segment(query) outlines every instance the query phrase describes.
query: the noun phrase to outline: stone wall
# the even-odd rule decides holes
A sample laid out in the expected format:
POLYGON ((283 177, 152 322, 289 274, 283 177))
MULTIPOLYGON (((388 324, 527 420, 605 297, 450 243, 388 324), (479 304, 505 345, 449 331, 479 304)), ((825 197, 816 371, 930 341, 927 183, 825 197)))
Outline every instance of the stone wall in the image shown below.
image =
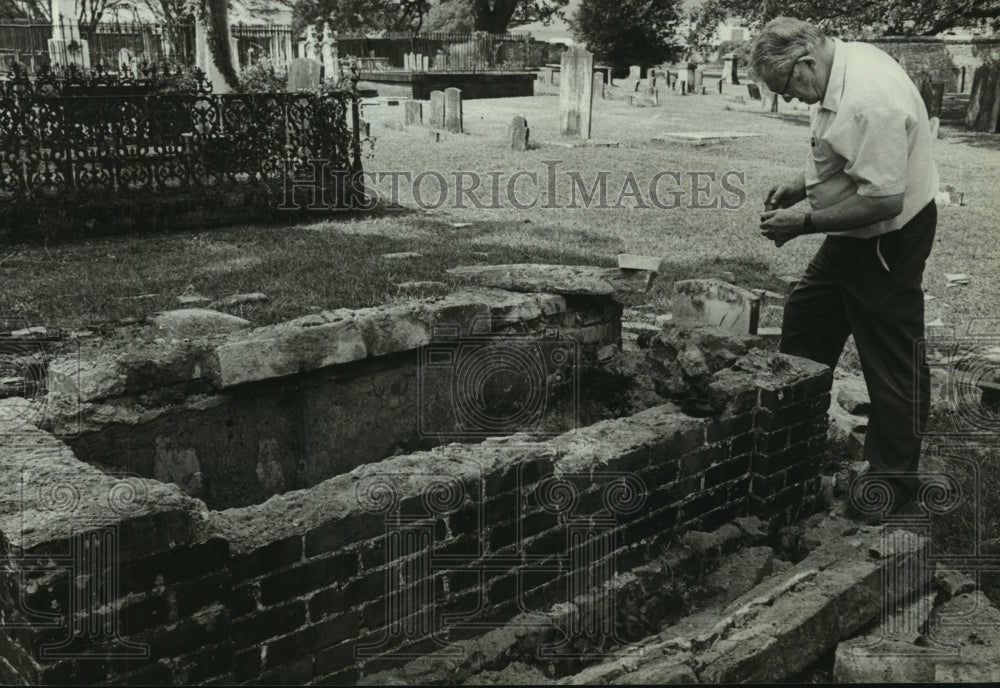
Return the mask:
MULTIPOLYGON (((316 422, 282 410, 283 386, 297 376, 298 391, 315 375, 321 384, 340 384, 333 373, 340 364, 384 374, 402 354, 429 342, 435 323, 468 323, 484 317, 501 330, 514 321, 536 333, 558 322, 579 344, 584 361, 619 341, 621 308, 601 270, 539 270, 554 295, 481 290, 380 309, 325 313, 273 327, 172 344, 164 357, 161 342, 135 348, 127 361, 112 356, 53 364, 53 377, 62 386, 49 396, 52 427, 107 471, 98 471, 54 435, 26 424, 31 405, 23 400, 0 400, 0 679, 5 684, 351 684, 455 641, 479 635, 529 609, 542 611, 609 581, 618 573, 651 560, 691 531, 710 531, 741 516, 757 516, 773 530, 816 510, 832 375, 826 366, 758 349, 758 339, 731 336, 704 326, 667 326, 640 356, 644 371, 671 394, 691 387, 691 393, 633 415, 594 423, 544 440, 528 433, 424 451, 339 463, 333 475, 299 490, 273 486, 267 500, 215 511, 164 479, 116 474, 118 468, 148 470, 142 461, 115 466, 99 460, 116 449, 85 440, 99 436, 99 428, 120 426, 116 440, 145 451, 145 445, 192 442, 197 424, 175 418, 228 405, 259 406, 260 415, 248 416, 266 433, 269 413, 280 413, 274 424, 316 422)), ((267 445, 242 441, 243 459, 267 490, 260 466, 267 445)), ((484 279, 528 287, 529 274, 495 265, 484 279)), ((210 466, 212 445, 166 454, 210 466)), ((211 429, 224 445, 232 406, 211 429)))
POLYGON ((924 37, 888 37, 866 41, 894 56, 914 80, 922 73, 930 73, 934 81, 946 82, 945 92, 967 93, 971 91, 973 73, 978 66, 988 59, 1000 59, 1000 39, 959 39, 924 37), (961 74, 963 66, 966 72, 964 89, 961 88, 961 74))
POLYGON ((64 444, 44 432, 18 433, 0 472, 4 494, 50 495, 56 506, 7 503, 0 522, 5 544, 6 618, 20 625, 0 635, 0 670, 9 684, 99 683, 349 683, 439 648, 441 643, 477 634, 516 615, 521 608, 544 609, 591 584, 649 559, 688 530, 710 530, 741 515, 757 515, 774 527, 814 511, 817 504, 830 370, 803 360, 754 350, 714 376, 708 387, 717 414, 695 419, 669 403, 623 419, 606 421, 539 443, 519 435, 475 445, 452 445, 364 465, 307 489, 276 495, 261 504, 213 512, 172 485, 135 477, 126 478, 138 506, 106 507, 120 481, 78 461, 64 444), (94 562, 72 560, 72 541, 94 525, 111 527, 119 553, 119 581, 104 588, 103 610, 116 609, 118 635, 141 649, 119 660, 94 661, 85 654, 106 654, 118 641, 106 634, 84 634, 58 659, 41 659, 42 648, 67 633, 41 613, 74 611, 84 630, 95 610, 71 608, 70 581, 82 586, 94 562))
MULTIPOLYGON (((465 441, 537 428, 553 436, 579 424, 579 372, 603 348, 620 341, 621 306, 607 296, 528 295, 485 289, 454 294, 449 297, 366 309, 324 312, 275 325, 218 337, 168 338, 155 329, 141 334, 147 341, 116 356, 94 350, 53 362, 51 378, 59 379, 50 427, 84 461, 178 484, 189 494, 220 508, 257 503, 276 493, 303 488, 368 462, 450 441, 465 441), (480 354, 488 366, 489 346, 499 336, 510 337, 508 350, 538 365, 533 378, 515 381, 524 388, 521 395, 536 404, 538 414, 522 417, 513 431, 491 423, 477 429, 477 418, 488 421, 504 412, 474 408, 456 399, 456 383, 474 379, 480 354), (439 353, 455 357, 452 366, 421 359, 439 353), (552 355, 565 354, 563 364, 552 363, 552 355)), ((183 322, 185 311, 173 314, 183 322)))

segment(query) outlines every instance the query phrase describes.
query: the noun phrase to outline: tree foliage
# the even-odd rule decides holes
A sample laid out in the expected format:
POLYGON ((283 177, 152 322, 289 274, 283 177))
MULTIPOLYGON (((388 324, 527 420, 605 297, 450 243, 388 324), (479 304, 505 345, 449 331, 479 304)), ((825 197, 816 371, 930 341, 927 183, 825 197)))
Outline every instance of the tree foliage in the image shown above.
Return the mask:
POLYGON ((875 2, 868 0, 706 0, 697 13, 697 23, 703 33, 716 27, 720 18, 743 17, 751 27, 759 28, 776 16, 792 16, 815 23, 834 35, 849 37, 865 37, 889 35, 933 35, 958 27, 982 27, 1000 30, 1000 0, 882 0, 875 2))
POLYGON ((660 64, 677 56, 679 48, 675 41, 681 18, 678 0, 616 0, 610 3, 605 0, 583 0, 576 14, 568 18, 576 40, 586 44, 595 57, 617 68, 625 67, 633 64, 646 65, 660 64))
POLYGON ((324 21, 329 22, 332 29, 342 33, 387 30, 410 30, 416 32, 422 29, 450 31, 482 31, 490 33, 505 33, 509 27, 537 21, 546 21, 566 6, 570 0, 298 0, 293 9, 293 31, 301 31, 306 25, 322 26, 324 21), (427 19, 434 21, 432 25, 424 27, 427 19))

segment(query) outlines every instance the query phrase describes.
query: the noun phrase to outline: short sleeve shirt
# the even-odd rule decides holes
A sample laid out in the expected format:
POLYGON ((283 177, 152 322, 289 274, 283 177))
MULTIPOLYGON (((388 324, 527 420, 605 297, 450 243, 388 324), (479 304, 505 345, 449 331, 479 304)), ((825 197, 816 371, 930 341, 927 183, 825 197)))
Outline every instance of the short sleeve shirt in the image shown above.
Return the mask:
POLYGON ((940 184, 932 153, 932 143, 926 109, 916 87, 898 63, 882 50, 868 44, 835 40, 834 58, 824 99, 811 112, 812 133, 811 150, 805 173, 807 196, 814 211, 830 207, 854 195, 877 196, 904 195, 903 212, 896 217, 855 230, 834 233, 840 236, 871 237, 901 228, 935 197, 940 184))

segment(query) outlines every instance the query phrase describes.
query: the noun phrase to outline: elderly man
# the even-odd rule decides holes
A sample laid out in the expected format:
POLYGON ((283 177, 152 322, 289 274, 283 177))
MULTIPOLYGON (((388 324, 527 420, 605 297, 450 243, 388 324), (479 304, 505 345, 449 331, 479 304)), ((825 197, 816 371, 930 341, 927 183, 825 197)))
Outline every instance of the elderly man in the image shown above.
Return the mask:
POLYGON ((811 104, 812 146, 804 172, 791 182, 769 190, 759 229, 778 246, 802 234, 823 233, 827 236, 785 304, 780 351, 835 367, 849 334, 854 336, 872 403, 863 457, 893 492, 889 512, 912 509, 919 487, 917 473, 921 442, 914 425, 929 412, 929 380, 924 359, 918 359, 914 343, 924 335, 923 267, 934 242, 937 215, 934 200, 939 185, 926 109, 916 87, 894 59, 874 46, 829 38, 814 25, 783 16, 769 22, 756 42, 752 58, 753 70, 777 95, 811 104), (808 198, 810 210, 801 212, 791 207, 808 198))

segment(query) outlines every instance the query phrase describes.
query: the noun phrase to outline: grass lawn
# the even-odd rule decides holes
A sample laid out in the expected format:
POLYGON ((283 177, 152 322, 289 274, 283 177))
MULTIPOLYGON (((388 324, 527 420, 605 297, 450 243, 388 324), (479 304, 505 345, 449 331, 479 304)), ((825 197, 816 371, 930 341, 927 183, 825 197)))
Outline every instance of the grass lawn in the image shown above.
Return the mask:
MULTIPOLYGON (((665 305, 673 280, 730 273, 743 286, 779 288, 779 276, 799 274, 822 240, 817 236, 798 239, 778 250, 757 234, 763 195, 771 185, 795 176, 809 150, 809 129, 799 112, 780 117, 765 116, 755 101, 735 105, 721 95, 683 97, 667 94, 661 107, 632 108, 620 100, 598 101, 594 108, 593 137, 618 146, 559 147, 559 109, 557 96, 465 102, 465 132, 432 143, 425 128, 402 128, 403 107, 376 106, 365 108, 376 144, 365 168, 375 174, 426 173, 419 203, 410 184, 402 184, 396 209, 385 207, 366 215, 341 215, 289 226, 246 226, 165 234, 143 234, 141 217, 134 235, 88 241, 0 246, 0 314, 41 325, 112 332, 115 322, 178 306, 177 298, 189 284, 211 300, 246 292, 265 292, 268 302, 228 309, 262 326, 323 309, 372 306, 405 297, 396 284, 414 281, 444 281, 428 295, 455 287, 444 271, 459 264, 524 262, 613 265, 618 252, 665 256, 670 268, 647 298, 665 305), (503 192, 512 175, 525 172, 514 188, 521 203, 539 202, 534 208, 518 208, 501 195, 500 207, 477 208, 470 197, 457 194, 455 172, 474 173, 487 182, 496 176, 503 192), (687 144, 653 145, 653 137, 667 132, 736 131, 762 135, 698 147, 687 144), (610 198, 602 207, 571 207, 573 173, 588 186, 604 173, 610 198), (525 153, 510 150, 507 126, 517 113, 527 118, 534 147, 525 153), (660 174, 660 201, 669 204, 677 192, 676 208, 646 207, 649 183, 660 174), (435 172, 448 182, 447 202, 437 209, 435 172), (413 251, 422 258, 387 262, 381 254, 413 251), (617 205, 621 190, 634 181, 637 194, 617 205), (548 170, 556 174, 555 194, 548 197, 548 170), (714 201, 736 207, 707 207, 714 201)), ((1000 271, 1000 204, 995 201, 1000 174, 1000 137, 969 133, 946 123, 935 148, 942 181, 965 191, 966 206, 940 208, 937 242, 926 269, 927 317, 964 329, 971 319, 998 317, 997 275, 1000 271), (965 273, 971 278, 967 286, 947 287, 945 273, 965 273)), ((964 507, 941 537, 944 544, 967 545, 972 514, 964 507)), ((995 545, 999 494, 987 489, 983 502, 995 545)), ((966 475, 964 485, 997 485, 994 470, 978 480, 966 475)), ((474 196, 490 206, 493 196, 485 185, 474 196)), ((928 445, 926 466, 935 466, 936 447, 928 445)), ((1000 582, 989 580, 991 594, 1000 595, 1000 582)), ((389 184, 375 184, 387 196, 389 184)))
MULTIPOLYGON (((99 240, 0 247, 0 310, 33 323, 73 329, 90 328, 176 306, 176 297, 189 285, 211 299, 260 290, 271 300, 232 311, 258 324, 277 322, 323 308, 370 306, 401 298, 396 284, 409 281, 451 281, 443 271, 463 263, 552 262, 612 265, 616 254, 624 252, 663 255, 672 266, 650 298, 659 300, 674 279, 731 272, 746 286, 777 287, 776 276, 799 273, 821 240, 817 236, 799 239, 778 250, 756 233, 762 195, 770 185, 795 174, 808 150, 808 128, 798 119, 764 117, 754 100, 742 105, 729 103, 724 96, 664 96, 661 107, 632 108, 619 99, 595 104, 593 138, 620 144, 616 147, 558 147, 558 97, 550 95, 531 98, 468 101, 464 105, 465 135, 448 135, 434 144, 422 128, 402 129, 402 107, 374 106, 364 111, 376 140, 365 169, 384 178, 375 188, 389 201, 390 173, 428 174, 420 183, 421 204, 412 197, 412 184, 400 183, 400 208, 288 226, 249 226, 166 234, 136 234, 99 240), (680 143, 652 145, 651 138, 665 132, 722 131, 756 132, 763 136, 701 146, 680 143), (500 208, 476 208, 469 194, 460 198, 455 189, 457 170, 479 174, 484 184, 474 195, 489 206, 491 172, 500 182, 500 208), (570 209, 574 172, 588 188, 605 173, 608 203, 570 209), (507 128, 514 114, 525 114, 535 148, 520 153, 509 150, 507 128), (517 171, 537 175, 537 185, 523 173, 513 188, 522 205, 538 200, 535 208, 519 209, 504 197, 510 177, 517 171), (418 251, 424 258, 399 262, 384 261, 381 253, 418 251), (659 173, 659 203, 678 206, 664 210, 653 205, 647 189, 659 173), (438 191, 435 172, 450 184, 445 204, 437 209, 438 191), (556 176, 555 202, 547 197, 549 170, 556 176), (639 196, 619 198, 631 179, 639 196), (714 201, 736 208, 705 208, 714 201)), ((997 308, 994 280, 1000 261, 995 238, 1000 206, 992 201, 1000 165, 995 137, 971 135, 946 125, 936 147, 942 180, 963 189, 968 206, 941 208, 937 244, 927 267, 928 317, 958 325, 973 317, 989 317, 997 308), (946 289, 944 273, 970 274, 970 285, 946 289)))

